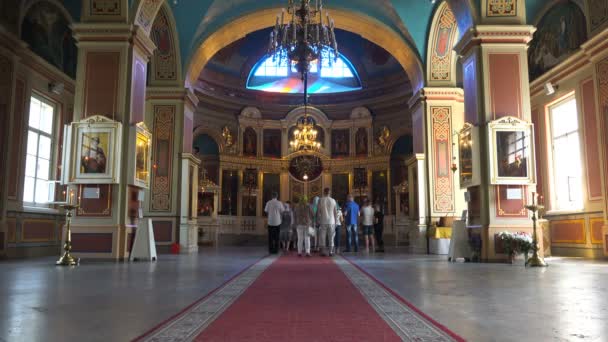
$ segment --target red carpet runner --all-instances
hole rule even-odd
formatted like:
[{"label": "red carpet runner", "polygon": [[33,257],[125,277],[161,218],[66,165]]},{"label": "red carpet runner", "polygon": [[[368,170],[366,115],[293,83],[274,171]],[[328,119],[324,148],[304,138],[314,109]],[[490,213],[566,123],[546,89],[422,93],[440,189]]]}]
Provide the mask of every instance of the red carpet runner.
[{"label": "red carpet runner", "polygon": [[135,340],[149,342],[206,341],[304,341],[308,342],[323,341],[399,341],[444,342],[464,340],[411,305],[350,262],[340,257],[330,258],[299,258],[295,256],[267,257],[248,268],[219,288],[186,308],[181,312]]},{"label": "red carpet runner", "polygon": [[278,258],[247,290],[247,291],[194,340],[199,341],[380,341],[401,341],[401,339],[368,303],[358,290],[330,258],[299,258],[294,256]]}]

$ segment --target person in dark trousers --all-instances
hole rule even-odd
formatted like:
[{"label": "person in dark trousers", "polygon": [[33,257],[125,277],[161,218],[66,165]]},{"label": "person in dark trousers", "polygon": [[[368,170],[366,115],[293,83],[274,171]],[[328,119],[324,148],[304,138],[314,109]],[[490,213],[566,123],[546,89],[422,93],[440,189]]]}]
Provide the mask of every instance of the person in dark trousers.
[{"label": "person in dark trousers", "polygon": [[279,244],[280,228],[282,221],[282,214],[285,210],[284,206],[278,199],[278,193],[273,191],[271,200],[267,202],[264,210],[268,217],[268,236],[269,246],[268,246],[270,254],[277,254],[279,249]]},{"label": "person in dark trousers", "polygon": [[342,210],[339,204],[338,206],[338,213],[335,231],[334,244],[336,253],[341,253],[341,243],[340,245],[341,237],[341,232],[342,228],[344,225],[344,219]]},{"label": "person in dark trousers", "polygon": [[345,205],[344,212],[347,237],[347,247],[344,252],[351,252],[351,246],[354,245],[354,252],[358,252],[359,243],[358,242],[358,219],[360,215],[360,209],[356,202],[354,202],[353,196],[349,194]]},{"label": "person in dark trousers", "polygon": [[379,252],[384,252],[383,229],[383,224],[384,216],[383,212],[382,212],[379,204],[375,204],[375,208],[374,217],[375,215],[374,233],[376,241],[377,247],[376,251]]}]

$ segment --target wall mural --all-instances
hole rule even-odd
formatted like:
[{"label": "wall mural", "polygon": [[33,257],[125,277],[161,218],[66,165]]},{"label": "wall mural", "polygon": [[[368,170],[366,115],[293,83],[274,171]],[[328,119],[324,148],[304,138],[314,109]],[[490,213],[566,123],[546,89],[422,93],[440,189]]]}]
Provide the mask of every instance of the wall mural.
[{"label": "wall mural", "polygon": [[357,156],[367,156],[368,152],[368,136],[366,128],[361,127],[357,131],[355,137],[355,152]]},{"label": "wall mural", "polygon": [[243,155],[246,156],[250,156],[254,157],[257,156],[257,133],[251,127],[247,127],[244,132],[243,135]]},{"label": "wall mural", "polygon": [[151,77],[152,75],[153,80],[162,81],[172,81],[177,80],[177,67],[173,37],[167,14],[164,8],[161,8],[155,20],[151,30],[150,37],[157,47],[155,51],[152,60]]},{"label": "wall mural", "polygon": [[63,14],[59,8],[48,2],[41,1],[33,5],[26,14],[22,23],[22,30],[21,39],[28,43],[31,50],[45,60],[59,69],[72,78],[75,78],[76,72],[77,50],[68,19]]},{"label": "wall mural", "polygon": [[530,80],[534,80],[568,57],[572,52],[576,51],[587,38],[586,27],[586,21],[583,13],[579,6],[570,1],[557,4],[544,15],[537,26],[532,43],[528,51],[529,68]]},{"label": "wall mural", "polygon": [[432,43],[430,61],[430,74],[429,76],[431,81],[447,81],[452,79],[452,53],[457,31],[457,23],[453,13],[445,2],[440,13],[439,20],[436,25]]},{"label": "wall mural", "polygon": [[332,130],[331,135],[332,153],[332,157],[345,157],[349,156],[350,150],[349,146],[350,138],[349,133],[350,135],[350,130],[346,129],[341,129],[337,130]]}]

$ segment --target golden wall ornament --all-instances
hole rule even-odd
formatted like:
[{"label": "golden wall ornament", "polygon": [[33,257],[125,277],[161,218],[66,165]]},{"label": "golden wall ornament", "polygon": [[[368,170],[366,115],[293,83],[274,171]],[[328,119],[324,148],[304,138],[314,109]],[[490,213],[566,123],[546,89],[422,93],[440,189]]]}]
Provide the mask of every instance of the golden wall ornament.
[{"label": "golden wall ornament", "polygon": [[234,144],[234,140],[231,132],[228,126],[224,126],[222,130],[222,136],[224,140],[224,143],[226,147],[232,147]]},{"label": "golden wall ornament", "polygon": [[386,147],[388,144],[391,134],[390,129],[386,126],[384,126],[380,131],[377,137],[377,141],[378,145],[382,147]]}]

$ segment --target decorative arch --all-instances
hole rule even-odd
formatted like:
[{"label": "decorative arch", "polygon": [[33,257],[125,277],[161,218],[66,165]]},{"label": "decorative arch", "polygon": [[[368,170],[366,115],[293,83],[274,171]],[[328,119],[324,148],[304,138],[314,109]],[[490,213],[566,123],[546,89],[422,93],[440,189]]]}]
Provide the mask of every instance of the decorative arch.
[{"label": "decorative arch", "polygon": [[[458,38],[460,39],[464,34],[478,22],[478,14],[476,10],[477,7],[474,0],[445,0],[455,17],[457,22],[458,30],[459,34]],[[482,0],[477,0],[478,2]]]},{"label": "decorative arch", "polygon": [[194,142],[198,136],[203,135],[207,135],[213,139],[216,143],[218,147],[220,153],[224,152],[226,147],[220,129],[214,127],[202,126],[197,126],[193,132],[193,137],[192,141]]},{"label": "decorative arch", "polygon": [[[369,16],[351,11],[332,7],[331,12],[337,28],[355,33],[385,49],[396,58],[406,72],[413,86],[415,92],[423,86],[424,80],[424,73],[421,62],[415,48],[408,43],[396,32],[383,23]],[[209,60],[219,51],[226,46],[252,32],[269,27],[276,19],[276,15],[281,12],[281,8],[270,8],[248,14],[234,20],[220,28],[203,40],[189,59],[185,80],[187,86],[195,84],[202,70]]]},{"label": "decorative arch", "polygon": [[309,106],[305,107],[301,106],[290,111],[286,116],[284,120],[285,124],[289,127],[296,124],[297,120],[306,113],[313,118],[317,125],[325,127],[329,127],[332,122],[323,111],[315,107]]},{"label": "decorative arch", "polygon": [[156,46],[156,48],[150,61],[149,85],[181,85],[183,81],[181,75],[181,61],[179,53],[179,39],[177,33],[175,20],[169,5],[163,4],[157,14],[150,31],[150,38]]},{"label": "decorative arch", "polygon": [[458,24],[455,16],[447,2],[443,2],[438,6],[433,19],[427,47],[427,61],[426,66],[427,70],[427,84],[431,86],[456,86],[456,54],[452,47],[457,43],[458,31]]},{"label": "decorative arch", "polygon": [[132,12],[130,21],[141,28],[145,33],[149,35],[154,21],[157,15],[157,14],[164,2],[164,0],[134,0],[131,6]]}]

